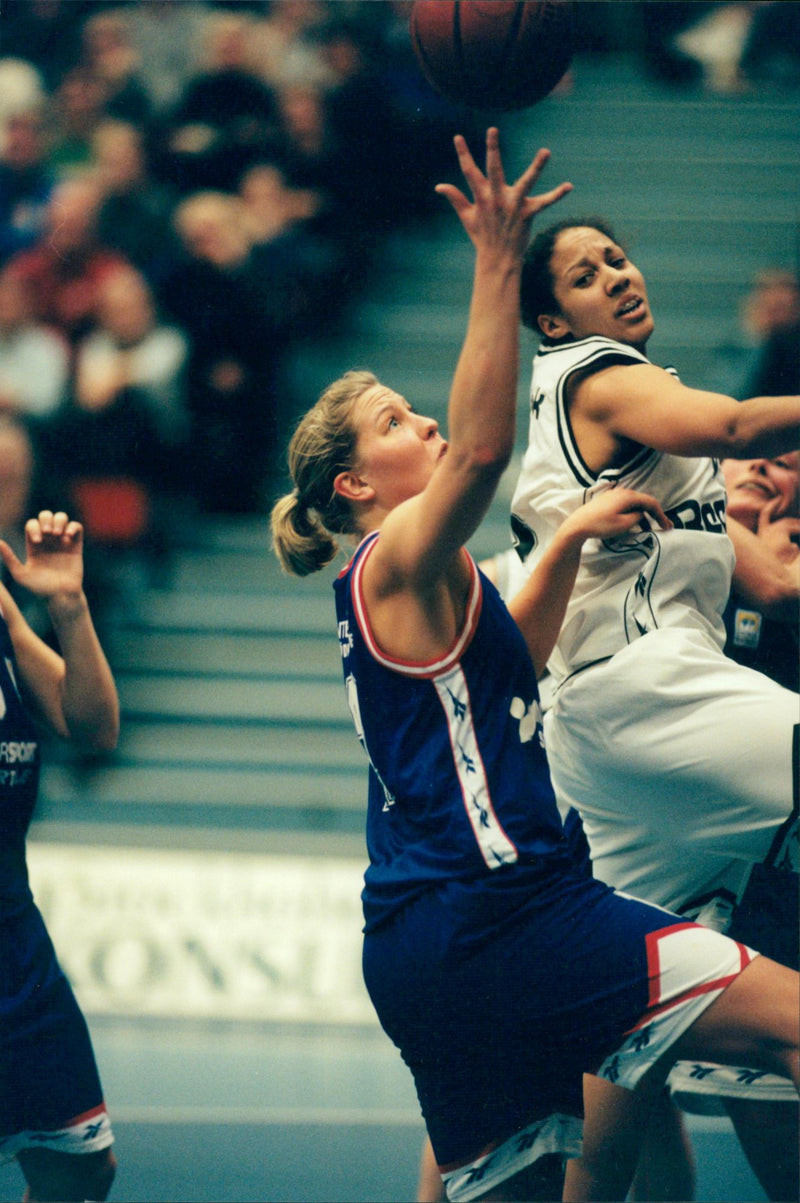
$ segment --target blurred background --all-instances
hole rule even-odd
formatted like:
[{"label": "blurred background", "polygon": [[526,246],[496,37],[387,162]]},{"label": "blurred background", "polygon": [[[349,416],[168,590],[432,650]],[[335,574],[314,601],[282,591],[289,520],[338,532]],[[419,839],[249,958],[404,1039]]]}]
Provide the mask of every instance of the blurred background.
[{"label": "blurred background", "polygon": [[[472,249],[433,184],[458,177],[451,135],[463,131],[478,146],[487,123],[499,122],[510,176],[543,144],[553,151],[546,182],[573,181],[563,214],[606,216],[645,275],[657,325],[648,353],[692,385],[736,395],[798,391],[800,210],[800,5],[796,3],[576,3],[574,64],[557,89],[536,107],[510,116],[461,110],[436,95],[420,75],[408,40],[408,3],[343,0],[203,3],[199,0],[4,0],[0,9],[0,534],[19,548],[25,519],[43,504],[80,516],[87,530],[87,589],[120,689],[124,723],[117,753],[81,760],[50,744],[30,844],[31,879],[64,967],[87,1014],[117,1138],[119,1169],[113,1197],[128,1200],[405,1200],[415,1196],[422,1127],[410,1078],[373,1016],[360,979],[360,890],[366,774],[346,708],[332,623],[331,571],[301,582],[281,577],[268,549],[267,512],[286,485],[283,449],[297,416],[347,367],[367,367],[441,421],[467,315]],[[723,1119],[693,1119],[700,1200],[763,1199]],[[513,468],[472,548],[481,556],[506,547]],[[519,452],[526,436],[527,361],[535,348],[523,336]],[[23,1182],[14,1163],[0,1167],[1,1198],[19,1198]],[[29,621],[48,638],[46,615],[21,597]]]}]

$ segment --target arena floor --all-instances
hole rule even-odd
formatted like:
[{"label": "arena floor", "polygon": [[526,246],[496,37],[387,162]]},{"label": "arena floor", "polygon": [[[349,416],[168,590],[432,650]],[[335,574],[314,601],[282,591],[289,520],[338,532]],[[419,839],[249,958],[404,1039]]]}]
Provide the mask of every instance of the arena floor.
[{"label": "arena floor", "polygon": [[[301,1031],[279,1028],[93,1019],[91,1026],[116,1135],[119,1170],[111,1198],[129,1203],[150,1200],[178,1203],[301,1203],[398,1203],[415,1198],[417,1164],[423,1133],[411,1081],[397,1054],[379,1030],[354,1029]],[[693,1119],[692,1130],[698,1165],[697,1200],[701,1203],[757,1203],[765,1198],[744,1161],[726,1120]],[[0,1198],[6,1203],[21,1198],[23,1181],[15,1164],[0,1166]]]}]

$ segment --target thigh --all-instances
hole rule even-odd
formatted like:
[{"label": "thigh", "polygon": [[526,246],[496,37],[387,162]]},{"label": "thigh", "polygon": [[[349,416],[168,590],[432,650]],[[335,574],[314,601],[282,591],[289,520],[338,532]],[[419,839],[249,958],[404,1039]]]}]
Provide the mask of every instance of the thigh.
[{"label": "thigh", "polygon": [[800,978],[797,972],[759,955],[749,963],[699,1017],[675,1044],[673,1052],[678,1059],[714,1061],[760,1069],[792,1079],[797,1090],[798,1050],[800,1043]]},{"label": "thigh", "polygon": [[62,1130],[73,1124],[77,1117],[88,1116],[103,1106],[103,1095],[89,1032],[69,983],[62,977],[9,1019],[4,1026],[2,1066],[0,1070],[0,1138],[27,1132],[43,1133]]}]

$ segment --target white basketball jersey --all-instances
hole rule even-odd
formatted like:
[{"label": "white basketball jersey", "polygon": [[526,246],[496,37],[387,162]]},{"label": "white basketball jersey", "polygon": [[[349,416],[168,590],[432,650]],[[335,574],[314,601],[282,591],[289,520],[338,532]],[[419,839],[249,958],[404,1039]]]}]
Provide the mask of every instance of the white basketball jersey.
[{"label": "white basketball jersey", "polygon": [[650,362],[638,351],[608,338],[595,336],[562,345],[542,345],[534,359],[529,440],[512,503],[512,527],[527,568],[533,568],[557,529],[572,512],[600,491],[622,485],[654,495],[675,525],[667,532],[646,522],[620,538],[593,540],[585,542],[578,575],[556,648],[548,665],[556,684],[580,668],[610,656],[649,631],[664,627],[698,627],[709,631],[722,649],[726,638],[722,615],[728,597],[734,563],[733,547],[725,531],[725,485],[717,459],[680,457],[639,446],[625,465],[595,473],[585,464],[573,437],[567,403],[567,384],[573,373],[597,370],[613,365]]}]

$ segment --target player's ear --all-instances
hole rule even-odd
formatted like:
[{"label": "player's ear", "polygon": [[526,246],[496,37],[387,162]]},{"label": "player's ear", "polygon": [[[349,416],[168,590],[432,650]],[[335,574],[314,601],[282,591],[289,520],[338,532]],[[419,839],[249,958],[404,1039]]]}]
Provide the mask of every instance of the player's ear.
[{"label": "player's ear", "polygon": [[343,471],[334,478],[333,485],[334,491],[348,501],[364,501],[371,500],[375,494],[374,488],[352,471]]},{"label": "player's ear", "polygon": [[545,336],[554,340],[560,339],[570,332],[567,324],[564,319],[557,315],[545,314],[540,314],[537,319],[538,324],[542,332]]}]

